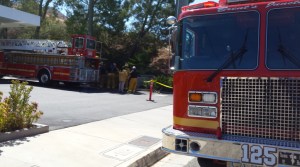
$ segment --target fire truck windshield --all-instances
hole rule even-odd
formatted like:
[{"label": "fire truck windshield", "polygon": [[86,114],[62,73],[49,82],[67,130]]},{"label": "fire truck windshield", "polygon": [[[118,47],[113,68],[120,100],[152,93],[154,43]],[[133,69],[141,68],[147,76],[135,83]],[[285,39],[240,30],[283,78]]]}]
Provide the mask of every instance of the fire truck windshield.
[{"label": "fire truck windshield", "polygon": [[259,20],[259,13],[256,11],[247,11],[249,12],[230,13],[199,16],[194,16],[183,19],[181,27],[182,31],[181,41],[182,49],[180,52],[181,57],[180,58],[179,69],[213,69],[217,70],[230,69],[240,69],[251,70],[256,68],[258,64]]},{"label": "fire truck windshield", "polygon": [[84,40],[84,38],[75,38],[75,48],[83,48]]},{"label": "fire truck windshield", "polygon": [[299,45],[300,37],[300,8],[298,7],[296,8],[292,8],[274,9],[269,12],[268,11],[268,15],[267,22],[268,20],[267,37],[266,64],[268,68],[273,69],[289,69],[300,70],[300,49]]},{"label": "fire truck windshield", "polygon": [[94,40],[88,39],[87,40],[87,48],[90,49],[95,49],[96,45],[96,42]]}]

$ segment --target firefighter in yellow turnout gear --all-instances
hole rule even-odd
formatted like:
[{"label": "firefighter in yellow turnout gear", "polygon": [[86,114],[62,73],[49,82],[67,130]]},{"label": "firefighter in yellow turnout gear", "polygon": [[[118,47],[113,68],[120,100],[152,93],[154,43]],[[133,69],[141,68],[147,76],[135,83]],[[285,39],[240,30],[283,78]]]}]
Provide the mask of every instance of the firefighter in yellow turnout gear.
[{"label": "firefighter in yellow turnout gear", "polygon": [[128,93],[134,93],[136,92],[137,82],[137,78],[138,74],[137,73],[136,68],[137,67],[133,66],[131,71],[130,73],[129,80],[129,84]]},{"label": "firefighter in yellow turnout gear", "polygon": [[120,72],[119,70],[119,92],[122,93],[124,92],[124,89],[125,83],[128,77],[128,73],[127,73],[126,69],[123,68]]}]

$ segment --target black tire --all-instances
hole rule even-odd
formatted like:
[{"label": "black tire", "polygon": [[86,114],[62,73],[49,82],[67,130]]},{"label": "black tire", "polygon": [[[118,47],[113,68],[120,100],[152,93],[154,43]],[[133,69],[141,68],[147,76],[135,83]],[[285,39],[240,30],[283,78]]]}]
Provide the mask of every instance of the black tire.
[{"label": "black tire", "polygon": [[68,87],[79,87],[80,85],[80,83],[74,82],[64,82],[64,85]]},{"label": "black tire", "polygon": [[212,159],[201,158],[199,157],[198,156],[197,160],[200,167],[213,167],[213,163],[214,164]]},{"label": "black tire", "polygon": [[2,79],[4,76],[5,75],[0,75],[0,79]]},{"label": "black tire", "polygon": [[59,86],[59,81],[55,81],[51,80],[51,86],[55,86],[53,87]]},{"label": "black tire", "polygon": [[40,70],[38,77],[39,83],[43,86],[48,86],[51,82],[50,75],[48,71],[44,70],[42,70],[41,72]]},{"label": "black tire", "polygon": [[202,158],[198,157],[197,160],[200,167],[225,167],[227,166],[226,161],[215,160],[211,159]]}]

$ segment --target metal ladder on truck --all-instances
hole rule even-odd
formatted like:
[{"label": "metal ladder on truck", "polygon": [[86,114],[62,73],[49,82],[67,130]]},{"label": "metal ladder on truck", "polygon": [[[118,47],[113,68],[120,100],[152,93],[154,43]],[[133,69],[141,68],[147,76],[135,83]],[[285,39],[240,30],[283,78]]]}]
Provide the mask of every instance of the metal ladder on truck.
[{"label": "metal ladder on truck", "polygon": [[48,40],[26,39],[0,39],[0,50],[11,51],[18,51],[33,52],[38,53],[57,54],[66,54],[68,46],[66,42],[62,41]]}]

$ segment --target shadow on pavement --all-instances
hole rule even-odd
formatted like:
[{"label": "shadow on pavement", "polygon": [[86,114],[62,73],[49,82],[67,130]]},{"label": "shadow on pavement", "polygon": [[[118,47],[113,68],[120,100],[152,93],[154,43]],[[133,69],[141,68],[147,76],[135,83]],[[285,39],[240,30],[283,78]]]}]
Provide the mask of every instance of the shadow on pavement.
[{"label": "shadow on pavement", "polygon": [[3,152],[1,149],[3,147],[12,147],[23,144],[26,142],[30,142],[26,136],[25,138],[24,138],[13,140],[2,142],[0,143],[0,155],[1,157],[1,153]]}]

